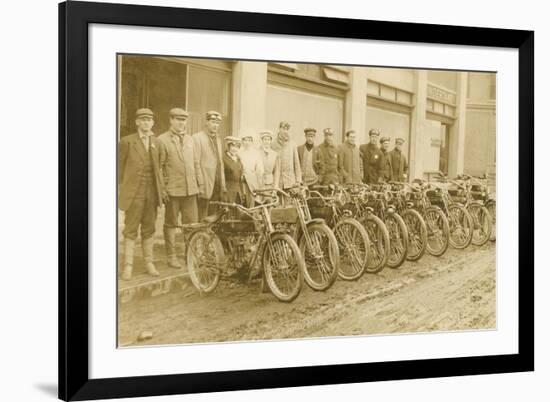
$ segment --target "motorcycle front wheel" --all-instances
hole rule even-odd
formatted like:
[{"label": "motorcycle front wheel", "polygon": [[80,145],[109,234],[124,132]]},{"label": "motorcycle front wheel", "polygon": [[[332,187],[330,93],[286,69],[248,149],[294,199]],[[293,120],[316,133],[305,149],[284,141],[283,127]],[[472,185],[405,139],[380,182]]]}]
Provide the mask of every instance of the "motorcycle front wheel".
[{"label": "motorcycle front wheel", "polygon": [[306,282],[313,290],[320,291],[324,291],[330,288],[336,280],[340,266],[340,259],[338,243],[333,231],[324,223],[315,222],[307,225],[307,234],[312,244],[308,244],[305,232],[298,243],[305,262],[304,278]]},{"label": "motorcycle front wheel", "polygon": [[303,273],[305,269],[305,265],[300,251],[294,239],[287,234],[281,233],[274,233],[271,238],[271,246],[268,244],[265,245],[262,256],[265,282],[273,295],[280,301],[285,302],[292,302],[299,294],[301,290],[303,282]]}]

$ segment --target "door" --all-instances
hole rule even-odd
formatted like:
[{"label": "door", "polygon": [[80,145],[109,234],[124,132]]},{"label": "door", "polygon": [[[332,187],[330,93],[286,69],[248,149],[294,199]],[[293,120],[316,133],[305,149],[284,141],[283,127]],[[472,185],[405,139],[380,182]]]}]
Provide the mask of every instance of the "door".
[{"label": "door", "polygon": [[442,126],[441,122],[433,120],[428,120],[427,119],[423,137],[423,153],[417,156],[423,159],[423,167],[424,175],[428,178],[435,173],[439,172],[440,168],[441,138],[441,134]]}]

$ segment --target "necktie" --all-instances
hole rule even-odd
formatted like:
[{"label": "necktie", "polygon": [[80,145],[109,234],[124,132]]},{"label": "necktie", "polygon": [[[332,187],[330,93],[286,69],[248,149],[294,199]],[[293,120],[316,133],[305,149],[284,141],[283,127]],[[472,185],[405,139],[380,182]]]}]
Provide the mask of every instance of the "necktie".
[{"label": "necktie", "polygon": [[148,135],[144,135],[143,137],[142,135],[142,141],[147,152],[149,152],[149,137]]}]

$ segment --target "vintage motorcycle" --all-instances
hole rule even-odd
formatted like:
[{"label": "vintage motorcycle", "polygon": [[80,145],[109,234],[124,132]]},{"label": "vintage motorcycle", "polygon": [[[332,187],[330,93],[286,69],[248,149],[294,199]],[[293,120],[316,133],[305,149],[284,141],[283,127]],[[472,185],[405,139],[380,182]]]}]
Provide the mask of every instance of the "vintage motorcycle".
[{"label": "vintage motorcycle", "polygon": [[432,186],[427,182],[421,179],[416,179],[409,187],[410,191],[406,193],[406,200],[412,204],[412,208],[419,212],[426,223],[427,231],[427,236],[426,251],[433,256],[440,256],[444,254],[448,247],[449,243],[449,234],[450,230],[448,220],[445,214],[438,205],[432,205],[428,193],[432,190]]},{"label": "vintage motorcycle", "polygon": [[309,287],[317,291],[325,291],[333,285],[340,269],[340,255],[338,242],[334,233],[326,223],[324,219],[312,217],[307,202],[310,195],[309,189],[301,184],[297,184],[285,190],[276,189],[276,192],[282,196],[285,204],[295,211],[297,218],[292,222],[281,223],[278,227],[293,237],[296,241],[305,260],[304,278]]},{"label": "vintage motorcycle", "polygon": [[470,187],[470,192],[473,199],[481,201],[489,213],[491,220],[492,225],[491,228],[491,232],[489,240],[494,242],[496,239],[496,201],[495,194],[493,194],[489,191],[489,187],[485,178],[466,175],[461,176],[464,180],[468,180],[471,184]]},{"label": "vintage motorcycle", "polygon": [[472,218],[473,223],[472,244],[479,246],[486,244],[490,240],[493,230],[493,222],[489,211],[484,205],[483,201],[474,198],[471,177],[467,175],[460,175],[458,178],[452,181],[455,187],[454,189],[449,189],[449,192],[454,201],[461,202],[466,207]]},{"label": "vintage motorcycle", "polygon": [[407,227],[403,219],[397,212],[395,207],[388,202],[392,199],[391,186],[386,184],[371,185],[371,190],[367,201],[367,205],[373,208],[373,213],[383,221],[388,231],[390,239],[390,247],[386,264],[391,268],[399,268],[404,262],[408,254],[409,240],[409,235]]},{"label": "vintage motorcycle", "polygon": [[389,202],[403,219],[408,229],[409,239],[407,256],[407,260],[412,261],[417,261],[423,256],[427,248],[428,232],[427,226],[421,214],[413,208],[414,203],[408,200],[408,194],[414,191],[409,183],[401,182],[391,182],[391,193],[392,197]]},{"label": "vintage motorcycle", "polygon": [[365,229],[361,223],[352,217],[352,212],[345,207],[347,199],[344,187],[332,184],[328,186],[317,185],[311,187],[308,200],[308,204],[312,217],[317,218],[323,218],[333,231],[337,239],[341,258],[338,274],[341,279],[350,281],[359,279],[364,273],[368,263],[369,238]]},{"label": "vintage motorcycle", "polygon": [[431,203],[440,206],[447,217],[449,222],[449,242],[452,247],[458,249],[465,249],[471,242],[473,234],[473,221],[470,214],[464,205],[454,200],[449,193],[449,184],[457,185],[457,183],[441,174],[437,178],[438,182],[430,182],[432,189],[427,193]]},{"label": "vintage motorcycle", "polygon": [[190,278],[194,286],[202,293],[210,293],[216,288],[221,277],[228,277],[230,273],[247,272],[249,282],[257,275],[262,276],[262,280],[277,299],[283,302],[291,302],[298,296],[302,288],[305,265],[300,249],[292,237],[274,228],[274,224],[281,223],[273,221],[271,212],[280,204],[277,196],[267,195],[267,202],[251,208],[247,208],[238,204],[210,201],[211,205],[219,206],[217,212],[204,218],[201,223],[183,225],[182,229],[186,240],[186,260]]},{"label": "vintage motorcycle", "polygon": [[388,260],[390,253],[390,236],[387,228],[385,224],[374,212],[374,208],[368,204],[372,197],[370,187],[366,184],[355,184],[346,186],[350,207],[354,217],[363,224],[367,232],[370,246],[368,257],[368,264],[365,271],[368,273],[377,273],[383,270]]}]

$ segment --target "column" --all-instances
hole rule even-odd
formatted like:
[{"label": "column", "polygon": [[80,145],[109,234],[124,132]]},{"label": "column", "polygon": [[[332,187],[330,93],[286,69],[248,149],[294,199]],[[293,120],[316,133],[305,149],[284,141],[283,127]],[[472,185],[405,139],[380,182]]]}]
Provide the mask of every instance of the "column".
[{"label": "column", "polygon": [[252,134],[257,142],[258,139],[257,132],[265,127],[266,119],[267,63],[261,62],[254,62],[238,61],[233,68],[233,77],[232,106],[233,110],[232,129],[232,134],[240,137]]},{"label": "column", "polygon": [[465,143],[466,121],[466,109],[468,74],[467,72],[459,72],[457,79],[457,91],[456,118],[455,122],[451,128],[450,135],[449,162],[449,177],[454,177],[464,172],[464,155]]},{"label": "column", "polygon": [[366,131],[366,113],[367,91],[367,71],[365,67],[352,67],[349,75],[350,79],[350,88],[347,92],[345,102],[344,133],[349,130],[355,130],[357,135],[357,143],[362,144],[368,142],[368,134]]},{"label": "column", "polygon": [[423,178],[424,169],[423,166],[423,133],[425,129],[426,116],[427,78],[427,70],[415,70],[416,80],[414,89],[415,105],[411,115],[411,128],[409,150],[409,182],[416,178]]}]

